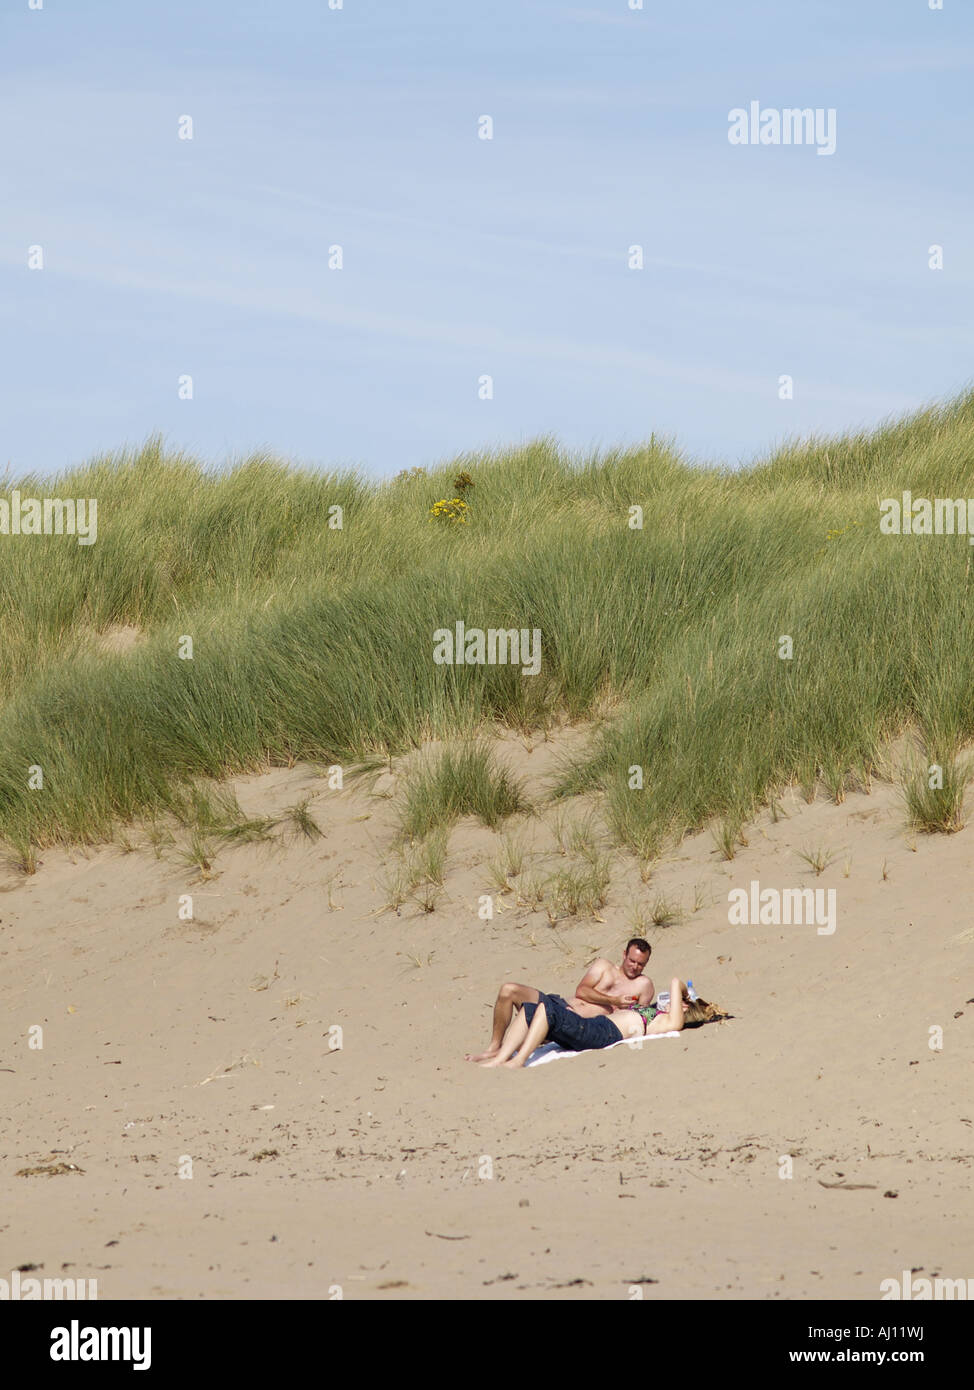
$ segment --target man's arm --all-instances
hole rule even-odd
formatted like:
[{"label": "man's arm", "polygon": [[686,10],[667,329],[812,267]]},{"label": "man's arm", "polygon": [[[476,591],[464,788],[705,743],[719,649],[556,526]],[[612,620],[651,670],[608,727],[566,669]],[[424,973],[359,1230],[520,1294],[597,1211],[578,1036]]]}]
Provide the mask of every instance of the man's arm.
[{"label": "man's arm", "polygon": [[649,1006],[655,996],[655,987],[653,981],[648,977],[644,977],[634,982],[633,991],[637,996],[637,1006]]},{"label": "man's arm", "polygon": [[575,996],[584,1002],[610,1008],[624,1007],[629,1001],[622,996],[608,994],[599,988],[608,971],[611,979],[611,964],[603,959],[598,959],[591,965],[576,988]]}]

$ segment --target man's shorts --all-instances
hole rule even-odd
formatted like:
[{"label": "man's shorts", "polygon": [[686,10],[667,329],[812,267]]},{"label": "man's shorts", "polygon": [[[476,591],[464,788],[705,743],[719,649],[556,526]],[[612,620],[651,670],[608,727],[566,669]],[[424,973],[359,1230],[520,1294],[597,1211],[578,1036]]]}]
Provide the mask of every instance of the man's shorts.
[{"label": "man's shorts", "polygon": [[[566,1050],[579,1051],[605,1048],[621,1040],[623,1035],[607,1015],[585,1018],[572,1011],[561,996],[539,993],[539,1003],[544,1006],[548,1024],[547,1040],[553,1041]],[[526,1020],[530,1026],[537,1004],[525,1003],[523,1007]]]}]

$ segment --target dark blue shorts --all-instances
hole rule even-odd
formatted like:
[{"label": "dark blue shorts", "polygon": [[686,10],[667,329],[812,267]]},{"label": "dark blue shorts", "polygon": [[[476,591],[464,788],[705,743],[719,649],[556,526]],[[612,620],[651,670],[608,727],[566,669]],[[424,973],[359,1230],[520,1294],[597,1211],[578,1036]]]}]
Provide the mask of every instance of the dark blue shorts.
[{"label": "dark blue shorts", "polygon": [[[622,1040],[622,1033],[609,1017],[603,1015],[592,1018],[585,1018],[572,1011],[561,996],[539,993],[539,1003],[544,1005],[548,1023],[547,1040],[553,1041],[566,1050],[578,1051],[604,1048]],[[528,1002],[523,1007],[526,1020],[530,1026],[537,1005]]]}]

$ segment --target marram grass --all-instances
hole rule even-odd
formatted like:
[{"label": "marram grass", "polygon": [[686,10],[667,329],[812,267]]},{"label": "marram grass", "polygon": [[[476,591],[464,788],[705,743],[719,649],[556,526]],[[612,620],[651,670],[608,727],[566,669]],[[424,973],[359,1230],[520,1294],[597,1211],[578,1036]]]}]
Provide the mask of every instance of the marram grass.
[{"label": "marram grass", "polygon": [[[714,822],[727,827],[728,848],[757,808],[789,781],[840,798],[848,785],[868,784],[886,743],[905,728],[918,729],[925,762],[947,766],[974,733],[974,635],[970,546],[966,536],[889,536],[879,533],[879,501],[900,496],[974,497],[974,392],[866,433],[787,445],[740,471],[695,466],[665,441],[574,458],[546,439],[373,484],[351,473],[319,474],[259,454],[217,473],[151,439],[144,448],[105,456],[52,480],[7,480],[25,495],[98,498],[98,539],[84,548],[65,536],[0,536],[0,833],[15,861],[30,866],[45,843],[110,839],[124,822],[173,814],[196,827],[201,851],[213,829],[185,798],[200,780],[302,759],[345,764],[406,752],[432,740],[459,747],[496,727],[545,728],[561,718],[597,720],[590,750],[563,769],[560,791],[597,791],[617,840],[649,856],[670,836]],[[541,631],[542,661],[537,677],[510,665],[436,665],[433,633],[460,621],[466,628]],[[508,815],[484,764],[471,764],[408,807],[414,835],[459,814]],[[963,787],[953,782],[929,804],[914,803],[919,819],[949,830],[961,821]],[[430,519],[437,502],[458,497],[457,476],[468,478],[464,525]],[[104,650],[101,635],[118,626],[138,632],[139,642],[125,654]],[[642,507],[642,529],[629,527],[632,507]]]}]

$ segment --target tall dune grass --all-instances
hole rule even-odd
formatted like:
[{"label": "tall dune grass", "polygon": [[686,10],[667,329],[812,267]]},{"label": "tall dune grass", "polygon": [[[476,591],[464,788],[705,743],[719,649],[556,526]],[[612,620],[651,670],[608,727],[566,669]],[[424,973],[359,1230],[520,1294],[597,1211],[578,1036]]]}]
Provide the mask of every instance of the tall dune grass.
[{"label": "tall dune grass", "polygon": [[[740,471],[695,467],[664,441],[577,459],[544,438],[520,449],[463,457],[418,476],[376,484],[350,473],[321,474],[257,454],[221,474],[152,440],[142,449],[106,456],[53,480],[7,480],[25,495],[98,498],[98,541],[82,548],[70,537],[0,537],[0,833],[22,859],[35,847],[61,840],[98,841],[130,818],[177,809],[195,780],[300,759],[346,761],[474,735],[495,723],[524,729],[611,711],[590,751],[563,772],[562,791],[601,790],[617,838],[644,853],[711,818],[742,825],[777,785],[823,778],[837,796],[850,779],[869,781],[885,741],[909,725],[944,762],[974,733],[974,633],[971,620],[971,555],[966,537],[888,537],[878,531],[878,500],[910,489],[915,496],[974,496],[974,392],[867,433],[787,445]],[[543,661],[537,677],[510,666],[438,666],[432,661],[433,632],[462,619],[468,627],[541,629]],[[429,510],[463,468],[474,478],[468,526],[430,521]],[[145,640],[124,656],[101,651],[97,635],[116,623],[139,628]],[[632,505],[644,508],[643,530],[628,529]],[[793,658],[779,659],[779,638],[793,639]],[[193,659],[179,659],[184,637],[193,637]],[[335,505],[344,509],[341,530],[328,526]],[[44,786],[28,785],[37,766]]]}]

